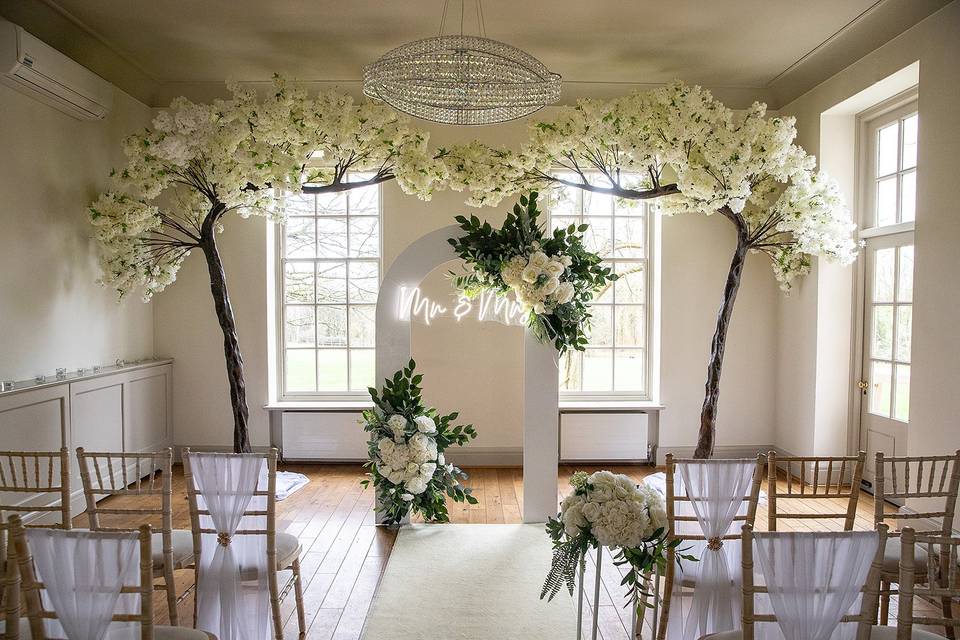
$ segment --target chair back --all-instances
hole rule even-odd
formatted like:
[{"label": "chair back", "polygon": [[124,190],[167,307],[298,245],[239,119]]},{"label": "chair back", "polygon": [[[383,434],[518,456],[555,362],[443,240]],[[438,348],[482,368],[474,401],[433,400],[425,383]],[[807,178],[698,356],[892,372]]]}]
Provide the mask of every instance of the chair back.
[{"label": "chair back", "polygon": [[[184,474],[189,499],[194,547],[196,596],[194,602],[196,628],[210,632],[223,640],[235,638],[235,629],[245,629],[249,638],[268,637],[272,606],[278,609],[276,529],[276,475],[277,449],[262,453],[229,454],[223,453],[195,453],[183,449]],[[242,590],[236,587],[241,581],[245,584]]]},{"label": "chair back", "polygon": [[[960,449],[952,455],[887,457],[881,452],[876,453],[875,484],[875,522],[879,524],[889,520],[901,521],[908,520],[918,522],[910,527],[915,530],[935,531],[944,536],[950,536],[952,532],[960,479]],[[916,512],[908,511],[886,512],[884,502],[892,500],[900,501],[906,499],[923,499],[928,503],[935,503],[939,507],[929,511]],[[899,535],[899,526],[895,525],[891,535]],[[938,523],[932,527],[925,524],[932,521]]]},{"label": "chair back", "polygon": [[[739,546],[724,546],[725,541],[740,540],[739,525],[754,524],[765,457],[761,454],[756,458],[726,460],[674,459],[672,455],[666,456],[666,501],[668,546],[665,570],[665,596],[658,631],[658,640],[668,637],[695,638],[736,628],[739,618],[739,589],[738,582]],[[698,588],[712,589],[718,587],[711,597],[698,597]],[[698,562],[685,560],[678,566],[678,553],[697,557]]]},{"label": "chair back", "polygon": [[[70,467],[68,450],[64,447],[57,452],[31,451],[0,451],[0,559],[8,557],[8,526],[7,519],[9,514],[20,514],[31,517],[26,526],[32,527],[71,528],[70,490]],[[50,515],[59,513],[59,521],[50,522]],[[42,499],[47,504],[37,504]],[[0,594],[0,599],[4,599],[6,594]]]},{"label": "chair back", "polygon": [[[768,452],[768,531],[777,531],[779,520],[841,520],[843,530],[852,531],[854,527],[866,454],[862,450],[855,456],[822,457],[818,456],[778,456],[775,451]],[[796,501],[811,499],[842,505],[843,511],[830,512],[804,511]],[[778,482],[778,469],[784,469],[785,483]]]},{"label": "chair back", "polygon": [[[157,452],[135,453],[103,452],[87,452],[81,447],[76,450],[90,531],[137,531],[140,525],[149,521],[153,530],[162,532],[164,560],[172,566],[172,448]],[[107,497],[113,498],[102,506],[99,501]]]},{"label": "chair back", "polygon": [[[877,617],[881,573],[888,528],[881,524],[876,531],[836,532],[756,532],[747,524],[742,530],[743,640],[755,640],[757,623],[778,623],[786,640],[825,640],[832,637],[838,623],[857,623],[857,640],[867,640]],[[858,593],[862,593],[857,614],[846,613],[855,606]]]},{"label": "chair back", "polygon": [[[6,640],[18,640],[19,636],[20,602],[20,578],[12,542],[7,548],[3,563],[0,563],[3,569],[2,582],[0,586],[0,602],[3,606],[4,620],[5,625],[2,637]],[[10,524],[5,520],[0,520],[0,535],[7,537],[11,528]]]},{"label": "chair back", "polygon": [[[54,640],[54,636],[48,635],[48,621],[57,620],[62,625],[82,630],[81,635],[93,639],[103,637],[104,629],[97,634],[95,611],[110,603],[114,594],[116,599],[109,616],[110,623],[123,623],[139,626],[139,639],[151,640],[153,635],[151,537],[149,525],[143,525],[137,532],[45,531],[27,532],[18,516],[11,516],[11,533],[21,580],[22,597],[25,602],[33,640]],[[58,613],[56,602],[61,602],[65,610]],[[65,562],[72,557],[75,562]]]},{"label": "chair back", "polygon": [[[691,486],[683,481],[683,468],[712,466],[732,468],[755,464],[752,479],[732,520],[731,531],[736,528],[735,523],[740,522],[752,525],[755,521],[760,488],[763,475],[765,456],[761,454],[755,459],[676,459],[669,453],[666,457],[666,505],[668,533],[670,539],[685,541],[707,540],[711,537],[700,527],[696,511],[696,504],[702,504],[706,499],[709,488],[704,485],[709,481],[705,476],[699,486]],[[727,532],[720,536],[721,540],[740,539],[739,532]]]},{"label": "chair back", "polygon": [[[960,630],[960,618],[948,617],[942,613],[951,611],[951,604],[960,598],[960,554],[960,537],[939,535],[935,533],[916,532],[912,527],[904,527],[900,533],[901,554],[899,578],[899,602],[897,618],[897,640],[906,640],[910,639],[913,624],[944,626],[951,637],[956,637]],[[919,598],[940,604],[940,616],[924,615],[917,612],[914,601]],[[917,547],[926,551],[929,560],[926,564],[926,575],[919,575],[916,569]]]}]

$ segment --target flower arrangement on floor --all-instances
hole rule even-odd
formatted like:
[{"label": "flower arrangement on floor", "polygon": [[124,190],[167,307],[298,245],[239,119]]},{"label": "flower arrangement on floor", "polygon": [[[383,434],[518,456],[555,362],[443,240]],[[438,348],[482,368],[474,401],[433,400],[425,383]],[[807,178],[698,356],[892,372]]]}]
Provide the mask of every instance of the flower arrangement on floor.
[{"label": "flower arrangement on floor", "polygon": [[375,407],[363,412],[364,429],[371,434],[368,443],[368,478],[361,483],[368,487],[371,481],[377,493],[378,507],[384,513],[386,524],[397,525],[411,512],[421,514],[427,522],[445,522],[449,520],[445,496],[457,502],[478,503],[460,483],[468,475],[445,460],[444,451],[452,445],[463,445],[478,435],[472,425],[453,425],[459,414],[455,412],[442,417],[435,408],[424,406],[421,397],[422,374],[415,374],[415,361],[411,359],[408,365],[385,382],[381,394],[374,388],[368,389]]},{"label": "flower arrangement on floor", "polygon": [[584,249],[581,235],[589,226],[585,224],[556,230],[549,235],[538,224],[537,192],[532,192],[527,196],[522,196],[499,230],[474,216],[455,218],[466,235],[448,240],[458,256],[466,262],[470,272],[465,275],[454,275],[455,285],[470,299],[487,290],[493,290],[502,295],[513,293],[527,315],[527,323],[541,342],[552,343],[562,353],[569,349],[583,350],[588,341],[586,330],[591,316],[587,304],[598,289],[617,278],[610,268],[601,265],[601,257]]},{"label": "flower arrangement on floor", "polygon": [[581,471],[573,474],[570,481],[574,491],[562,501],[559,517],[548,520],[546,529],[553,543],[553,560],[539,597],[552,600],[564,585],[573,595],[578,570],[585,565],[588,549],[604,546],[616,550],[614,560],[617,565],[628,564],[629,570],[622,582],[629,587],[628,599],[643,596],[642,577],[659,565],[664,568],[667,549],[680,541],[666,542],[667,520],[663,496],[654,488],[644,485],[639,486],[628,476],[601,470],[590,475]]}]

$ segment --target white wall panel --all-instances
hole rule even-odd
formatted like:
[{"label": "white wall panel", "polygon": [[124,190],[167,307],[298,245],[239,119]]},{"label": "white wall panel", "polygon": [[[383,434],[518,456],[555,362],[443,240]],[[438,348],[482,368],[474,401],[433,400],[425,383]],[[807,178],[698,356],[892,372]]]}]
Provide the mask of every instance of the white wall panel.
[{"label": "white wall panel", "polygon": [[169,404],[171,388],[170,367],[164,367],[157,371],[145,372],[125,383],[124,426],[124,450],[130,452],[153,451],[170,446],[171,438],[171,428]]}]

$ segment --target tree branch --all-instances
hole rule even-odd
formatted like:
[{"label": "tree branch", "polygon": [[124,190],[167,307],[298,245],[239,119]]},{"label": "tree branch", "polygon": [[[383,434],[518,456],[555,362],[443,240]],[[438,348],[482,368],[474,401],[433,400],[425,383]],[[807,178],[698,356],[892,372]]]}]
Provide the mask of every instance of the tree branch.
[{"label": "tree branch", "polygon": [[648,190],[642,190],[628,189],[617,186],[611,187],[603,187],[584,182],[580,183],[563,179],[555,176],[544,174],[545,179],[564,185],[596,193],[606,194],[625,199],[638,200],[647,200],[681,193],[676,183],[658,186]]},{"label": "tree branch", "polygon": [[303,193],[337,193],[374,185],[389,181],[395,177],[391,171],[384,174],[378,174],[368,180],[351,182],[343,182],[338,179],[327,185],[316,186],[308,185],[304,185],[302,189]]}]

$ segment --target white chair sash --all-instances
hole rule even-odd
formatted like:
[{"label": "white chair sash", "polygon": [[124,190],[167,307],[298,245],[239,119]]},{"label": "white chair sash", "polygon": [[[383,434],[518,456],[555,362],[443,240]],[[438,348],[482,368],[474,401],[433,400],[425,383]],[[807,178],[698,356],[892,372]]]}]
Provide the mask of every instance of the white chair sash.
[{"label": "white chair sash", "polygon": [[[671,596],[671,606],[668,624],[668,638],[694,640],[705,635],[739,628],[741,619],[741,578],[740,545],[736,540],[721,541],[722,536],[739,532],[739,527],[731,531],[735,516],[746,513],[749,504],[744,498],[749,495],[757,467],[757,460],[707,460],[700,462],[677,463],[679,478],[675,495],[689,497],[690,501],[675,501],[675,515],[694,515],[697,523],[676,522],[676,533],[705,535],[706,541],[680,544],[680,553],[697,557],[699,562],[683,561],[676,571]],[[692,585],[693,595],[688,594]]]},{"label": "white chair sash", "polygon": [[840,623],[844,615],[857,612],[861,593],[879,544],[878,532],[872,531],[860,532],[807,532],[771,534],[755,533],[754,544],[755,566],[768,590],[769,604],[777,618],[777,625],[761,624],[756,627],[758,638],[782,638],[786,640],[824,640],[855,637],[856,623]]},{"label": "white chair sash", "polygon": [[45,585],[44,598],[46,606],[56,612],[58,619],[45,621],[47,637],[65,637],[71,640],[101,640],[109,634],[111,638],[134,636],[132,625],[120,623],[111,629],[111,619],[116,611],[133,613],[139,598],[134,594],[124,594],[124,603],[120,603],[122,586],[139,584],[139,542],[137,533],[110,533],[40,529],[29,529],[25,534],[34,559],[38,579]]},{"label": "white chair sash", "polygon": [[266,489],[265,459],[261,456],[190,453],[190,464],[198,493],[198,507],[210,513],[200,517],[201,528],[213,528],[217,534],[202,534],[197,595],[197,628],[213,633],[221,640],[266,640],[269,636],[271,619],[265,534],[236,535],[237,530],[266,530],[266,516],[244,516],[245,511],[266,511],[266,496],[254,496],[255,491]]}]

